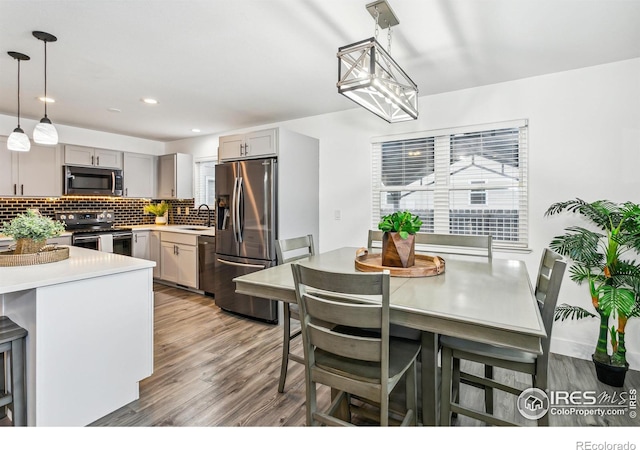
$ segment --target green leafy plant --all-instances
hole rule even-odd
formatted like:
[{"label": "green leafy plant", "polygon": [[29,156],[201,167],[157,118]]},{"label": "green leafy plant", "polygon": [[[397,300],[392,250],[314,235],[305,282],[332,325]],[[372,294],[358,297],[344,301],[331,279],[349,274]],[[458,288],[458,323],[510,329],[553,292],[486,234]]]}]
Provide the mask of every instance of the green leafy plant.
[{"label": "green leafy plant", "polygon": [[145,213],[150,214],[157,216],[163,216],[170,209],[170,205],[164,201],[160,201],[162,202],[154,204],[152,203],[145,205],[143,209]]},{"label": "green leafy plant", "polygon": [[408,211],[403,211],[401,212],[396,212],[382,217],[382,218],[378,225],[378,229],[384,232],[398,232],[402,239],[406,239],[409,235],[413,235],[420,230],[422,223],[421,219],[417,216]]},{"label": "green leafy plant", "polygon": [[[625,259],[629,253],[636,253],[640,251],[640,205],[629,202],[619,204],[604,199],[590,203],[579,199],[552,204],[544,215],[548,216],[566,212],[578,214],[601,231],[594,231],[578,226],[565,228],[566,233],[553,239],[549,245],[552,249],[574,261],[569,271],[573,281],[580,285],[584,283],[588,285],[592,304],[596,314],[583,308],[566,304],[562,304],[556,308],[554,320],[600,318],[600,325],[598,339],[593,357],[595,361],[614,366],[626,366],[625,330],[628,318],[640,317],[640,264],[633,260]],[[612,354],[607,353],[611,343]],[[618,324],[610,327],[610,321]]]},{"label": "green leafy plant", "polygon": [[38,211],[30,209],[24,213],[17,216],[9,222],[3,222],[3,226],[0,232],[16,240],[21,239],[31,239],[35,241],[39,241],[58,236],[66,229],[63,223],[41,215]]}]

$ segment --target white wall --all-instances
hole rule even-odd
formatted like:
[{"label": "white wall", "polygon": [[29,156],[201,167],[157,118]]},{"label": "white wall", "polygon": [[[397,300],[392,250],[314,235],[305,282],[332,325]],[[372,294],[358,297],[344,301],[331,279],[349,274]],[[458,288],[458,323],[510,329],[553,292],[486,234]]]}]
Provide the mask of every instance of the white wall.
[{"label": "white wall", "polygon": [[[116,150],[137,153],[160,155],[164,154],[165,143],[162,142],[105,132],[69,126],[62,125],[54,123],[59,135],[59,142],[63,144],[70,144]],[[16,126],[16,117],[0,114],[0,129],[7,137]],[[34,129],[38,122],[33,120],[21,118],[20,120],[21,126],[25,133],[31,138]]]},{"label": "white wall", "polygon": [[[360,108],[269,125],[283,127],[318,138],[320,142],[320,252],[343,246],[360,246],[366,243],[367,230],[371,225],[371,180],[370,141],[371,137],[517,119],[529,119],[530,246],[533,251],[529,254],[497,254],[497,256],[524,259],[534,280],[542,249],[567,226],[575,224],[575,220],[568,216],[545,218],[544,213],[553,202],[579,197],[588,201],[603,199],[640,202],[640,178],[636,173],[640,163],[640,58],[620,62],[420,98],[420,118],[416,121],[391,125]],[[597,322],[555,323],[552,351],[589,359],[597,340]],[[218,135],[211,135],[167,143],[166,152],[191,152],[197,157],[216,155]],[[640,320],[631,320],[627,327],[628,357],[632,368],[640,370]],[[578,287],[567,277],[564,282],[559,301],[589,307],[590,303],[586,287]],[[335,210],[341,211],[341,220],[334,220]]]}]

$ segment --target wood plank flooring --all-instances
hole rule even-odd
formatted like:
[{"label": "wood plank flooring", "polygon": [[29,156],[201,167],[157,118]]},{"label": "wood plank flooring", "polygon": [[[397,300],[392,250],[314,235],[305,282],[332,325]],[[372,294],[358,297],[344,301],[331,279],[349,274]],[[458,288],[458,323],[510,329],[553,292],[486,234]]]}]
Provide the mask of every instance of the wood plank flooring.
[{"label": "wood plank flooring", "polygon": [[[303,367],[291,361],[284,394],[277,393],[281,351],[282,328],[246,319],[221,311],[211,298],[155,283],[154,374],[140,383],[140,398],[90,425],[102,427],[139,427],[158,426],[181,427],[258,427],[305,426],[305,393]],[[550,377],[550,389],[612,391],[614,388],[598,383],[591,362],[552,354]],[[549,417],[551,426],[636,426],[640,423],[627,415],[602,417],[569,415]],[[535,427],[535,423],[527,423],[514,408],[514,397],[499,393],[495,401],[496,415]],[[482,404],[482,391],[462,385],[461,392],[462,402],[480,408]],[[640,387],[640,372],[629,371],[624,390]],[[453,423],[458,426],[483,426],[484,424],[469,418],[459,417]],[[320,406],[327,407],[329,390],[322,387],[318,395]],[[496,378],[513,378],[513,373],[496,369]],[[481,368],[468,365],[465,369],[479,372]],[[527,378],[516,378],[516,382],[527,384]],[[300,344],[295,344],[292,351],[300,351]],[[0,425],[8,425],[5,418]]]}]

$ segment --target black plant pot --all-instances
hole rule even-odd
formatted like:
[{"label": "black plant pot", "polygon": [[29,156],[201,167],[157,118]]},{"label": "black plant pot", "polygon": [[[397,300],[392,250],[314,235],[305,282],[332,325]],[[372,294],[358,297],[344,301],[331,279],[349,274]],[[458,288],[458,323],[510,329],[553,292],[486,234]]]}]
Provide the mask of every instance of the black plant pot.
[{"label": "black plant pot", "polygon": [[625,367],[608,365],[601,362],[597,361],[591,357],[595,365],[598,380],[603,383],[615,387],[622,387],[624,383],[625,377],[629,367],[628,362]]}]

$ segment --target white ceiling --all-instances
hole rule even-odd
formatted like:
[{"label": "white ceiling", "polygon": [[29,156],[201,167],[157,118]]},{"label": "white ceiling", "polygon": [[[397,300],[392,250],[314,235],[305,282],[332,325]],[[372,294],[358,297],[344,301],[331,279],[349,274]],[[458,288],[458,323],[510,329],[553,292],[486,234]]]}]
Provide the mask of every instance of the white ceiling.
[{"label": "white ceiling", "polygon": [[[6,52],[19,50],[32,58],[22,63],[21,96],[23,117],[40,120],[45,108],[36,98],[43,94],[44,44],[31,35],[35,29],[57,35],[58,41],[48,45],[48,94],[57,101],[49,107],[49,118],[56,123],[163,141],[170,141],[195,136],[191,128],[199,128],[204,135],[353,108],[355,104],[337,93],[337,48],[374,35],[374,21],[364,6],[372,0],[0,0],[0,114],[16,115],[17,63]],[[417,84],[421,96],[640,57],[640,0],[387,0],[401,23],[393,29],[391,54]],[[139,101],[144,97],[155,97],[160,103],[152,107]],[[378,38],[386,48],[386,30]]]}]

